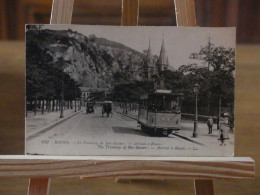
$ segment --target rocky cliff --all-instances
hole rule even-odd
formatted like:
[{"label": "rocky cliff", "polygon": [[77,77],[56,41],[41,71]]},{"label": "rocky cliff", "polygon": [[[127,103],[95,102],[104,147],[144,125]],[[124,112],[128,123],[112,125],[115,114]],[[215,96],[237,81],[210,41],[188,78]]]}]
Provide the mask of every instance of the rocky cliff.
[{"label": "rocky cliff", "polygon": [[27,41],[33,41],[41,50],[46,52],[52,56],[54,63],[62,60],[66,65],[65,71],[69,73],[79,84],[80,86],[93,87],[112,87],[118,80],[116,77],[123,75],[124,80],[141,80],[143,73],[142,66],[145,55],[122,44],[102,38],[95,37],[95,35],[86,36],[71,30],[66,30],[56,31],[45,29],[34,29],[27,31],[26,36]]}]

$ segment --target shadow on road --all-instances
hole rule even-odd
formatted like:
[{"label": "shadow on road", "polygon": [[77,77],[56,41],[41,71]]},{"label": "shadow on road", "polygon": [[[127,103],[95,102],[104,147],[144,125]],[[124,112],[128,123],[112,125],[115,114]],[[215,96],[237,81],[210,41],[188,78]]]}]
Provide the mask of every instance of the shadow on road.
[{"label": "shadow on road", "polygon": [[148,135],[141,131],[142,130],[126,127],[121,127],[115,126],[117,127],[112,127],[113,131],[116,133],[123,134],[127,134],[138,135],[146,137],[152,137]]},{"label": "shadow on road", "polygon": [[97,115],[85,114],[86,116],[90,116],[92,118],[104,118],[102,119],[109,118],[113,118],[111,116],[107,117],[106,115],[102,116],[103,115]]},{"label": "shadow on road", "polygon": [[91,118],[107,118],[109,117],[105,117],[94,115],[95,116],[91,116]]}]

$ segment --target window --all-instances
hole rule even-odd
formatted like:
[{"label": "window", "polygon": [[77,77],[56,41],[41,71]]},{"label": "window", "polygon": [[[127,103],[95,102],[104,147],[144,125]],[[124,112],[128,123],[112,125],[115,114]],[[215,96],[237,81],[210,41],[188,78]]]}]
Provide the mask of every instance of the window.
[{"label": "window", "polygon": [[149,97],[148,106],[148,110],[152,111],[165,112],[174,112],[178,109],[179,111],[179,105],[178,98],[170,94],[150,94]]}]

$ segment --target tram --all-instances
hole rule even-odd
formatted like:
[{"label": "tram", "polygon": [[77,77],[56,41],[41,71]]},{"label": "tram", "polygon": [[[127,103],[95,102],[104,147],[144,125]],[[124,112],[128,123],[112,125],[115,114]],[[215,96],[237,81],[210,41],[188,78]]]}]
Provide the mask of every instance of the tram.
[{"label": "tram", "polygon": [[173,130],[180,131],[181,118],[180,101],[180,97],[184,94],[178,93],[173,93],[169,90],[156,90],[153,92],[145,94],[140,97],[138,117],[138,122],[141,126],[141,129],[146,133],[156,136],[167,136],[173,132]]}]

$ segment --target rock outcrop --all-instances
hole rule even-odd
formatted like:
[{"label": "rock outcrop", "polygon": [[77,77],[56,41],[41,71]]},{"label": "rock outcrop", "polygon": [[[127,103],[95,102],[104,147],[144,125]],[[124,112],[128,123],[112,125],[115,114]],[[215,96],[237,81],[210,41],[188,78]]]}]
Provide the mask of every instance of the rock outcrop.
[{"label": "rock outcrop", "polygon": [[47,51],[52,56],[54,63],[62,59],[63,62],[66,63],[66,67],[63,71],[69,72],[70,76],[76,80],[80,86],[91,87],[105,87],[112,88],[116,82],[115,75],[122,74],[127,81],[136,80],[140,80],[144,74],[142,67],[145,54],[136,51],[122,44],[102,38],[95,37],[95,35],[86,36],[71,30],[61,30],[57,31],[46,29],[31,30],[27,31],[26,38],[34,41],[42,51]]}]

